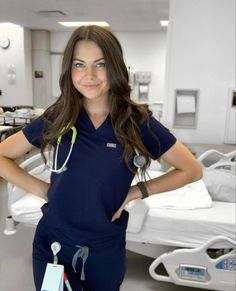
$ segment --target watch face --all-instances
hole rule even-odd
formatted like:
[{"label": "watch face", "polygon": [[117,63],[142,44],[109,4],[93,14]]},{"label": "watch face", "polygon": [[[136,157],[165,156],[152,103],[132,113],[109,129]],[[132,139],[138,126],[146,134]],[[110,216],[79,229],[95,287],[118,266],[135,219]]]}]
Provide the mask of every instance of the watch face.
[{"label": "watch face", "polygon": [[4,49],[8,48],[10,44],[10,39],[7,37],[0,37],[0,47]]}]

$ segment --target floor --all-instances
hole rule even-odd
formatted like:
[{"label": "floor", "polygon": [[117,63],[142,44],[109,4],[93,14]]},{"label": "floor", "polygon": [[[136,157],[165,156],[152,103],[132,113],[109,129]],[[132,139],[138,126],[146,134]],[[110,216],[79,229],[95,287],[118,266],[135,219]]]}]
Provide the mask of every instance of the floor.
[{"label": "floor", "polygon": [[[3,232],[5,225],[5,218],[7,215],[7,203],[6,184],[0,177],[0,291],[31,291],[35,290],[33,285],[31,261],[31,252],[32,248],[31,245],[34,234],[34,229],[30,227],[20,226],[17,227],[18,230],[16,234],[12,236],[5,236]],[[188,287],[177,286],[170,283],[158,282],[153,279],[149,276],[148,268],[153,259],[127,251],[127,272],[120,291],[193,291],[191,290],[200,291],[204,289],[199,289]]]}]

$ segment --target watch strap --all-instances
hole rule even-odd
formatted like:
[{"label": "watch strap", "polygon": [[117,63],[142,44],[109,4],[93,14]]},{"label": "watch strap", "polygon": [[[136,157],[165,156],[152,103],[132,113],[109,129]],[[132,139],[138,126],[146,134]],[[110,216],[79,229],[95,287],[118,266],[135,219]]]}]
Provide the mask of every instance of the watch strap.
[{"label": "watch strap", "polygon": [[144,182],[139,182],[136,184],[140,191],[142,195],[142,199],[144,199],[148,197],[149,197],[149,195],[146,187]]}]

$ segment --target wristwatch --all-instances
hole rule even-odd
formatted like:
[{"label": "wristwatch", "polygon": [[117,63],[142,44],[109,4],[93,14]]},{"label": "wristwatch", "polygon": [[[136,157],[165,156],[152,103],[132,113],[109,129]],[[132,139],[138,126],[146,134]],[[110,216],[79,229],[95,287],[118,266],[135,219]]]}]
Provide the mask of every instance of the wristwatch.
[{"label": "wristwatch", "polygon": [[144,182],[139,182],[138,181],[137,186],[142,194],[142,199],[144,199],[148,197],[149,197],[149,195],[146,187]]}]

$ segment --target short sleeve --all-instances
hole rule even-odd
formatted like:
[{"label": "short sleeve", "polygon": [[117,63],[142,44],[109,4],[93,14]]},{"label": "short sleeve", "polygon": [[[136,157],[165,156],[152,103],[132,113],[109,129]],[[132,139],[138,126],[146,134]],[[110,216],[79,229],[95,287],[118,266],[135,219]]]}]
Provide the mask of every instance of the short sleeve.
[{"label": "short sleeve", "polygon": [[43,132],[45,122],[44,121],[42,117],[38,117],[29,124],[27,125],[23,128],[23,132],[25,136],[30,143],[36,147],[40,148],[40,147],[41,141],[40,143],[41,138],[42,130]]},{"label": "short sleeve", "polygon": [[176,138],[169,130],[168,128],[167,128],[154,118],[153,116],[149,115],[148,119],[140,125],[141,135],[141,136],[143,143],[155,160],[156,159],[157,159],[161,156],[175,144],[177,139]]}]

